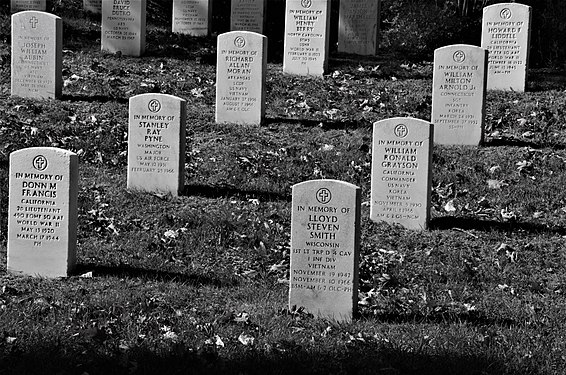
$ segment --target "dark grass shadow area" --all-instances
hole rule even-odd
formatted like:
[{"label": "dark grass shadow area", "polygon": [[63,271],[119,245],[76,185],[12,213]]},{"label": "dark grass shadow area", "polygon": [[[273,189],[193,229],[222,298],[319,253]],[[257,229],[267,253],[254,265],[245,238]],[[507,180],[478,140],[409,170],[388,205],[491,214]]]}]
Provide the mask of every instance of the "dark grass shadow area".
[{"label": "dark grass shadow area", "polygon": [[561,71],[548,69],[542,69],[536,70],[530,70],[528,74],[527,89],[528,92],[540,92],[554,90],[560,91],[566,89],[566,71],[562,70]]},{"label": "dark grass shadow area", "polygon": [[262,124],[266,126],[277,124],[278,125],[284,124],[288,124],[299,125],[307,127],[321,127],[322,129],[333,130],[339,130],[352,129],[367,128],[371,127],[370,122],[366,121],[332,121],[324,120],[302,119],[291,118],[275,117],[270,118],[266,118]]},{"label": "dark grass shadow area", "polygon": [[509,318],[499,318],[489,317],[478,311],[471,311],[467,313],[442,312],[436,312],[429,314],[420,313],[402,314],[386,313],[388,314],[376,314],[369,311],[367,312],[361,312],[358,317],[363,319],[376,320],[380,323],[397,324],[455,324],[468,323],[477,327],[488,326],[501,326],[509,328],[519,325],[516,320]]},{"label": "dark grass shadow area", "polygon": [[235,278],[221,277],[211,274],[204,275],[202,274],[189,274],[147,269],[142,269],[124,265],[116,266],[108,266],[85,263],[83,264],[78,264],[72,275],[77,276],[88,272],[93,272],[93,277],[111,277],[137,279],[149,280],[163,282],[170,282],[186,284],[196,286],[206,285],[219,287],[236,286],[238,281]]},{"label": "dark grass shadow area", "polygon": [[247,348],[244,352],[231,353],[231,358],[223,358],[224,349],[219,350],[213,345],[204,345],[197,349],[188,348],[179,343],[174,349],[160,350],[159,354],[144,348],[130,348],[126,352],[115,348],[113,353],[103,354],[92,349],[88,342],[66,351],[56,344],[35,346],[29,351],[4,354],[0,357],[0,373],[5,374],[152,374],[242,374],[250,375],[281,374],[326,374],[423,375],[472,375],[487,374],[491,375],[521,373],[507,366],[504,358],[498,358],[493,355],[479,355],[472,353],[444,354],[428,354],[431,350],[395,347],[387,342],[372,341],[344,345],[329,353],[304,347],[299,343],[292,341],[284,341],[266,344],[266,349]]},{"label": "dark grass shadow area", "polygon": [[209,198],[236,197],[259,199],[262,201],[291,201],[291,194],[286,194],[278,192],[269,192],[257,190],[248,190],[240,189],[234,186],[229,186],[225,185],[217,186],[194,184],[189,184],[184,186],[182,193],[185,196],[197,196]]},{"label": "dark grass shadow area", "polygon": [[118,97],[114,97],[102,95],[91,95],[63,94],[61,98],[62,101],[79,102],[87,102],[91,103],[96,102],[100,103],[115,102],[123,104],[129,104],[129,98]]},{"label": "dark grass shadow area", "polygon": [[521,231],[533,234],[539,234],[544,233],[558,235],[566,235],[566,228],[562,227],[549,227],[543,224],[518,222],[511,221],[507,222],[501,222],[493,220],[481,220],[473,218],[446,216],[431,219],[429,226],[430,230],[440,230],[457,229],[468,230],[491,231],[495,231],[512,232]]},{"label": "dark grass shadow area", "polygon": [[523,140],[508,138],[499,138],[495,139],[491,139],[483,143],[482,146],[487,147],[500,147],[504,146],[513,147],[527,147],[531,148],[536,149],[550,148],[556,150],[562,150],[566,149],[566,145],[553,143],[554,144],[540,144],[535,142]]}]

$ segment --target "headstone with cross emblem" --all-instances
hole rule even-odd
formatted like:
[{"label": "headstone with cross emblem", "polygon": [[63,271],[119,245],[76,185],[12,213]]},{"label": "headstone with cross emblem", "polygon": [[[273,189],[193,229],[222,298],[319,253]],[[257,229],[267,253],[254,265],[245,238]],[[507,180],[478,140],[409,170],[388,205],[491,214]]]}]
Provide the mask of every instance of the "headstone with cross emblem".
[{"label": "headstone with cross emblem", "polygon": [[328,60],[329,39],[330,7],[331,0],[287,0],[286,3],[283,69],[284,73],[299,75],[303,75],[322,76],[327,68]]},{"label": "headstone with cross emblem", "polygon": [[381,0],[351,0],[345,1],[340,1],[338,31],[338,52],[362,55],[375,55],[377,51],[378,46],[380,11]]},{"label": "headstone with cross emblem", "polygon": [[46,12],[46,0],[11,0],[11,12],[14,13],[21,11],[31,10]]},{"label": "headstone with cross emblem", "polygon": [[219,35],[217,43],[216,105],[216,114],[215,118],[217,123],[230,123],[258,125],[263,121],[265,110],[265,85],[267,58],[267,38],[260,34],[244,31],[234,31]]},{"label": "headstone with cross emblem", "polygon": [[62,93],[62,22],[61,18],[49,13],[36,11],[24,11],[12,15],[12,26],[11,83],[11,95],[30,98],[50,99],[59,98]]},{"label": "headstone with cross emblem", "polygon": [[266,0],[232,0],[231,3],[230,28],[231,31],[249,31],[262,34],[264,29],[265,11]]},{"label": "headstone with cross emblem", "polygon": [[294,310],[303,308],[308,312],[320,317],[341,321],[349,321],[356,313],[357,308],[360,229],[361,188],[343,181],[331,180],[314,180],[297,184],[292,187],[291,250],[289,297],[289,309]]},{"label": "headstone with cross emblem", "polygon": [[373,131],[371,189],[370,219],[377,222],[383,221],[400,225],[408,229],[427,229],[429,220],[431,183],[431,161],[433,138],[433,125],[420,119],[398,117],[374,122]]},{"label": "headstone with cross emblem", "polygon": [[52,147],[33,147],[13,152],[10,157],[7,264],[8,271],[12,273],[44,277],[65,277],[74,269],[76,261],[78,168],[78,156],[72,152]]},{"label": "headstone with cross emblem", "polygon": [[212,11],[211,0],[173,0],[173,11],[172,32],[177,33],[195,36],[207,36],[210,32],[210,28]]},{"label": "headstone with cross emblem", "polygon": [[83,0],[83,9],[86,11],[96,14],[101,14],[102,12],[102,0]]},{"label": "headstone with cross emblem", "polygon": [[186,134],[186,100],[174,96],[163,94],[142,94],[130,98],[129,106],[128,160],[127,183],[128,189],[153,193],[178,195],[184,189],[184,175]]},{"label": "headstone with cross emblem", "polygon": [[144,54],[146,42],[146,0],[104,0],[102,4],[101,46],[102,51],[113,53],[119,53],[126,56],[140,56]]},{"label": "headstone with cross emblem", "polygon": [[434,58],[432,110],[432,122],[434,126],[434,140],[435,144],[454,145],[478,145],[483,141],[484,131],[485,98],[486,86],[487,58],[487,50],[479,47],[470,45],[459,44],[440,48],[435,51]]},{"label": "headstone with cross emblem", "polygon": [[487,90],[510,90],[520,92],[525,92],[529,60],[531,25],[531,6],[515,3],[501,3],[488,6],[483,9],[481,46],[489,51],[487,85]]}]

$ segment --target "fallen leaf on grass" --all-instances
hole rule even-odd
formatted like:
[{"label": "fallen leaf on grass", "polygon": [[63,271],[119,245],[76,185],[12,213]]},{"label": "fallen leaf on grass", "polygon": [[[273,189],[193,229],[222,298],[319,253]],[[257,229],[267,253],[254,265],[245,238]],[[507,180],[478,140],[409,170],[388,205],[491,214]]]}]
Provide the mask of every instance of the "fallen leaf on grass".
[{"label": "fallen leaf on grass", "polygon": [[219,335],[215,335],[214,337],[214,341],[213,339],[209,339],[205,340],[205,344],[208,345],[214,345],[218,347],[225,347],[225,345],[223,341]]},{"label": "fallen leaf on grass", "polygon": [[244,345],[247,346],[253,345],[255,340],[254,337],[251,336],[244,333],[243,333],[238,337],[238,341]]},{"label": "fallen leaf on grass", "polygon": [[493,174],[502,168],[498,165],[490,167],[489,172],[491,174]]},{"label": "fallen leaf on grass", "polygon": [[515,212],[513,211],[509,211],[509,210],[505,208],[506,209],[501,209],[500,213],[502,218],[505,220],[513,220],[517,219],[517,216]]},{"label": "fallen leaf on grass", "polygon": [[454,205],[454,200],[450,200],[445,204],[444,209],[447,212],[454,212],[456,211],[456,207]]},{"label": "fallen leaf on grass", "polygon": [[487,180],[488,188],[491,189],[500,189],[505,186],[507,186],[509,185],[502,180],[497,180],[489,179],[491,180]]}]

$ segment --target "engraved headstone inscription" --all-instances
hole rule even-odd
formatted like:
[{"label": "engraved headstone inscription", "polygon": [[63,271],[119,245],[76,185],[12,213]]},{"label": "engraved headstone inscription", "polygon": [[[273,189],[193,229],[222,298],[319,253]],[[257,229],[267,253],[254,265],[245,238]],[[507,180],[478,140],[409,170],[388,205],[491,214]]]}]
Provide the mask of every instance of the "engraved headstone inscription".
[{"label": "engraved headstone inscription", "polygon": [[328,60],[329,38],[330,10],[330,0],[287,0],[286,4],[283,69],[284,73],[299,75],[303,75],[322,76],[327,68]]},{"label": "engraved headstone inscription", "polygon": [[128,160],[127,185],[128,189],[146,192],[165,194],[178,195],[184,187],[184,175],[186,134],[186,100],[174,96],[163,94],[142,94],[130,98],[129,105]]},{"label": "engraved headstone inscription", "polygon": [[102,12],[102,0],[83,0],[83,9],[86,11],[97,14],[101,14]]},{"label": "engraved headstone inscription", "polygon": [[360,219],[361,189],[355,185],[335,180],[314,180],[297,184],[292,187],[291,248],[289,301],[289,309],[302,308],[313,315],[338,321],[349,321],[357,312],[359,247],[360,241]]},{"label": "engraved headstone inscription", "polygon": [[125,56],[140,56],[145,52],[146,36],[146,0],[104,0],[102,4],[101,50],[112,53],[120,53]]},{"label": "engraved headstone inscription", "polygon": [[520,92],[525,92],[529,58],[531,23],[531,6],[515,3],[501,3],[488,6],[483,9],[481,46],[489,51],[488,60],[487,90],[510,90]]},{"label": "engraved headstone inscription", "polygon": [[459,44],[443,47],[435,50],[434,57],[432,113],[432,122],[434,126],[434,140],[435,144],[454,145],[478,145],[483,142],[487,62],[487,50],[476,46]]},{"label": "engraved headstone inscription", "polygon": [[31,10],[46,12],[46,0],[11,0],[11,12],[14,13],[21,11]]},{"label": "engraved headstone inscription", "polygon": [[231,0],[231,6],[230,29],[232,31],[248,31],[263,34],[264,26],[265,0]]},{"label": "engraved headstone inscription", "polygon": [[378,46],[380,11],[380,6],[381,0],[341,0],[339,10],[338,45],[338,52],[362,55],[375,55],[377,51]]},{"label": "engraved headstone inscription", "polygon": [[70,151],[49,147],[33,147],[13,152],[10,156],[8,226],[7,268],[10,273],[44,277],[66,277],[74,269],[76,262],[78,172],[78,156]]},{"label": "engraved headstone inscription", "polygon": [[235,31],[222,34],[218,37],[217,46],[216,106],[216,123],[233,123],[259,125],[263,121],[265,110],[265,81],[267,61],[267,37],[257,33],[242,31]]},{"label": "engraved headstone inscription", "polygon": [[24,11],[12,15],[12,26],[11,44],[12,48],[11,61],[11,95],[30,98],[52,99],[60,97],[62,92],[62,22],[61,18],[45,12],[31,11]]},{"label": "engraved headstone inscription", "polygon": [[177,33],[195,36],[206,36],[210,33],[211,13],[212,9],[211,4],[211,0],[173,0],[173,11],[172,32]]},{"label": "engraved headstone inscription", "polygon": [[370,219],[377,222],[382,221],[399,224],[408,229],[424,229],[428,227],[430,207],[431,164],[433,137],[433,125],[423,120],[399,117],[382,120],[374,123],[373,130]]}]

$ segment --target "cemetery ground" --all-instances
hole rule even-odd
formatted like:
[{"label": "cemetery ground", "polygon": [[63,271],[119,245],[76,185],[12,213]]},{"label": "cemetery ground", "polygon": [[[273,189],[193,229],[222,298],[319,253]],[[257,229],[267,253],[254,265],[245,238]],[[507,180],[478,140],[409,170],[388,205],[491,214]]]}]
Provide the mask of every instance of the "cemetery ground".
[{"label": "cemetery ground", "polygon": [[[487,93],[486,142],[482,147],[435,146],[433,157],[432,221],[430,231],[412,231],[368,220],[372,122],[401,115],[430,120],[432,62],[409,62],[388,53],[375,58],[332,57],[328,76],[318,79],[282,75],[280,56],[273,48],[268,66],[266,120],[262,126],[214,125],[215,39],[172,36],[166,28],[149,24],[147,55],[139,59],[100,53],[98,22],[77,11],[64,16],[64,87],[61,101],[32,100],[10,97],[10,24],[7,12],[0,16],[0,374],[23,373],[94,374],[167,372],[171,373],[438,374],[562,374],[566,366],[566,256],[564,250],[566,235],[566,82],[543,71],[531,72],[527,93],[491,92]],[[347,181],[363,188],[359,315],[349,324],[314,318],[299,309],[287,310],[291,185],[320,177]],[[56,146],[79,154],[78,269],[73,277],[53,280],[16,277],[5,272],[8,189],[8,157],[11,152],[31,146]],[[178,198],[126,191],[128,97],[147,92],[169,93],[188,100],[185,190]]]}]

